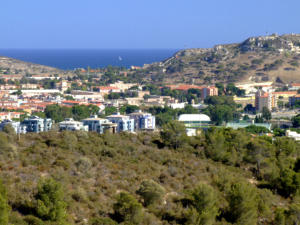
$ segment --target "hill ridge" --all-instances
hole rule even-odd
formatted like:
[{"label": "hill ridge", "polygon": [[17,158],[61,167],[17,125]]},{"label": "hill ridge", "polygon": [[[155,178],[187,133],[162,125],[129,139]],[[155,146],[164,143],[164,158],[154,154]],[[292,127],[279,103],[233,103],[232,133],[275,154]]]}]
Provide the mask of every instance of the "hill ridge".
[{"label": "hill ridge", "polygon": [[[282,35],[272,34],[274,35],[250,37],[240,43],[224,44],[220,44],[216,45],[211,48],[198,48],[184,49],[177,52],[171,57],[161,62],[151,64],[144,67],[147,73],[151,75],[154,79],[151,81],[165,83],[196,83],[201,84],[206,83],[225,82],[238,82],[247,80],[258,81],[273,81],[280,80],[287,83],[294,81],[300,82],[300,34],[286,34]],[[149,79],[149,76],[145,79]]]}]

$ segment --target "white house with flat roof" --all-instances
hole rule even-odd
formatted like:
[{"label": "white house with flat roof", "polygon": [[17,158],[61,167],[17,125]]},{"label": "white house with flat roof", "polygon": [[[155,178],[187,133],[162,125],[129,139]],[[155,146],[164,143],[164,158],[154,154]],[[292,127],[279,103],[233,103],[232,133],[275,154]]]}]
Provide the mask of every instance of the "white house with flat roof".
[{"label": "white house with flat roof", "polygon": [[294,131],[288,130],[286,132],[286,136],[294,139],[297,141],[300,141],[300,134]]},{"label": "white house with flat roof", "polygon": [[59,123],[59,127],[60,131],[66,130],[71,131],[76,131],[80,130],[84,131],[88,131],[88,126],[85,126],[82,122],[76,121],[75,122],[73,118],[67,118],[66,120]]},{"label": "white house with flat roof", "polygon": [[85,126],[87,126],[89,131],[93,131],[101,134],[104,133],[106,127],[110,124],[112,125],[112,124],[108,119],[100,118],[96,117],[98,116],[92,116],[89,118],[83,119],[82,121]]}]

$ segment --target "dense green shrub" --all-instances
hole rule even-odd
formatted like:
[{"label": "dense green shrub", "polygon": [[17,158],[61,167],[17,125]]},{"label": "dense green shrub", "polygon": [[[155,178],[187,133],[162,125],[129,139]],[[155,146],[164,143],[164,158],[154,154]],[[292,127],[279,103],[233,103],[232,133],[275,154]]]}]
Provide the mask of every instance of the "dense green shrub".
[{"label": "dense green shrub", "polygon": [[215,224],[217,216],[220,214],[219,207],[219,201],[218,194],[215,190],[215,189],[208,185],[203,183],[201,183],[194,189],[190,192],[188,194],[188,199],[190,207],[191,207],[188,215],[189,215],[187,224],[199,225],[206,224],[206,225]]},{"label": "dense green shrub", "polygon": [[109,218],[94,218],[90,220],[89,225],[117,225],[117,222],[116,222]]},{"label": "dense green shrub", "polygon": [[167,124],[164,125],[161,131],[161,137],[165,145],[171,147],[175,149],[177,149],[182,146],[186,142],[187,138],[185,125],[177,121],[172,121]]},{"label": "dense green shrub", "polygon": [[232,184],[230,189],[228,193],[227,194],[227,201],[229,202],[229,206],[226,211],[225,216],[226,220],[235,224],[244,225],[250,225],[255,224],[257,223],[258,215],[258,204],[257,193],[254,188],[249,185],[250,184],[240,183],[234,183],[236,184]]},{"label": "dense green shrub", "polygon": [[118,222],[123,222],[131,224],[137,224],[135,225],[141,224],[141,223],[143,219],[143,208],[141,204],[131,195],[127,193],[123,192],[121,192],[117,197],[116,202],[113,206],[113,207],[115,214],[114,216]]},{"label": "dense green shrub", "polygon": [[38,190],[35,196],[36,203],[35,206],[35,212],[37,216],[38,217],[44,220],[54,221],[58,223],[58,224],[62,224],[65,222],[66,216],[66,204],[63,199],[64,194],[60,184],[52,179],[48,179],[44,180],[41,180],[38,185]]},{"label": "dense green shrub", "polygon": [[148,206],[154,203],[161,203],[163,200],[165,193],[165,189],[160,185],[154,181],[152,180],[144,180],[141,184],[138,190],[137,189],[137,194],[141,195],[144,201],[145,206]]}]

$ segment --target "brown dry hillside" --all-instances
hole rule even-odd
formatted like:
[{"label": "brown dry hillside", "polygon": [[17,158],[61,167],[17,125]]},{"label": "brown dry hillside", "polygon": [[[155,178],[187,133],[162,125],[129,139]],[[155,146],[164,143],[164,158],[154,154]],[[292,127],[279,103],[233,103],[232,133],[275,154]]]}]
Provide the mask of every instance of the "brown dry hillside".
[{"label": "brown dry hillside", "polygon": [[209,49],[188,49],[177,52],[174,56],[162,62],[144,66],[145,71],[148,75],[145,79],[161,83],[193,83],[198,84],[220,82],[232,82],[252,80],[253,81],[273,81],[289,83],[290,82],[300,82],[300,34],[292,34],[290,35],[284,35],[280,36],[276,35],[250,38],[241,43],[236,44],[218,45]]},{"label": "brown dry hillside", "polygon": [[11,58],[3,56],[0,56],[0,74],[4,73],[5,74],[22,74],[20,75],[35,74],[46,73],[53,74],[58,73],[61,71],[57,69],[52,67],[26,62]]}]

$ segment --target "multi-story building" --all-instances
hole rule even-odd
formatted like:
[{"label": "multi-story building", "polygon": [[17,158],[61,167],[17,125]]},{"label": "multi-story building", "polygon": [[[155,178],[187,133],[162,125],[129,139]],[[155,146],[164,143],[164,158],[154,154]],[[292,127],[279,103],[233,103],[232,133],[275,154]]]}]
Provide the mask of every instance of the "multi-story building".
[{"label": "multi-story building", "polygon": [[16,133],[20,133],[21,132],[20,127],[20,122],[16,122],[11,120],[3,120],[0,124],[0,131],[3,131],[5,126],[9,125],[14,129]]},{"label": "multi-story building", "polygon": [[213,86],[208,86],[210,87],[206,87],[202,88],[201,92],[202,98],[203,99],[204,99],[210,96],[217,96],[218,94],[218,88]]},{"label": "multi-story building", "polygon": [[271,111],[272,109],[272,108],[276,107],[276,98],[269,92],[265,92],[261,90],[260,90],[256,92],[255,99],[255,105],[256,111],[261,112],[262,112],[263,108],[265,107]]},{"label": "multi-story building", "polygon": [[21,84],[21,89],[37,89],[41,88],[41,85],[37,84],[34,84],[29,83],[25,84]]},{"label": "multi-story building", "polygon": [[289,85],[289,90],[291,91],[295,91],[300,90],[300,83],[293,83]]},{"label": "multi-story building", "polygon": [[0,120],[9,120],[16,119],[20,119],[20,116],[25,113],[21,112],[0,112]]},{"label": "multi-story building", "polygon": [[140,111],[138,112],[136,112],[129,114],[130,119],[134,119],[134,126],[135,130],[154,130],[155,128],[155,116],[151,116],[153,115],[149,113],[144,113]]},{"label": "multi-story building", "polygon": [[69,82],[65,80],[61,80],[60,82],[56,83],[56,88],[57,88],[62,91],[64,92],[65,91],[69,88],[71,88],[71,82]]},{"label": "multi-story building", "polygon": [[300,94],[290,97],[289,98],[289,105],[292,106],[293,106],[297,103],[295,102],[300,102]]},{"label": "multi-story building", "polygon": [[51,130],[52,126],[52,120],[47,118],[48,119],[43,119],[36,116],[31,116],[33,117],[26,118],[21,124],[22,129],[20,129],[24,131],[24,133],[29,132],[35,132],[35,133],[48,131]]},{"label": "multi-story building", "polygon": [[246,96],[242,97],[234,96],[233,99],[236,104],[239,104],[243,106],[241,107],[244,107],[249,104],[254,105],[255,105],[255,96],[253,95],[254,96],[250,95],[252,96]]},{"label": "multi-story building", "polygon": [[93,116],[89,118],[87,118],[83,120],[82,121],[83,124],[88,127],[88,131],[91,131],[96,132],[101,134],[105,132],[105,129],[111,125],[111,127],[115,127],[114,126],[108,119],[98,118],[97,116]]},{"label": "multi-story building", "polygon": [[134,86],[138,86],[138,84],[136,83],[125,83],[122,81],[118,81],[114,83],[109,85],[110,87],[114,87],[119,89],[120,91],[124,92],[130,88]]},{"label": "multi-story building", "polygon": [[92,88],[92,89],[101,93],[104,95],[112,93],[118,93],[122,91],[119,88],[110,86],[95,86],[93,87]]},{"label": "multi-story building", "polygon": [[187,91],[191,89],[197,89],[201,91],[201,95],[202,99],[204,99],[210,96],[217,96],[218,94],[218,88],[214,86],[205,86],[187,85],[166,85],[172,90],[176,90]]},{"label": "multi-story building", "polygon": [[297,95],[297,91],[283,91],[279,92],[273,92],[272,94],[274,97],[276,102],[280,100],[280,101],[287,102],[289,101],[289,97],[293,97],[293,96]]},{"label": "multi-story building", "polygon": [[88,126],[85,126],[82,122],[76,121],[75,122],[73,118],[67,118],[66,120],[59,123],[59,127],[60,131],[66,130],[71,131],[78,131],[76,130],[88,131]]},{"label": "multi-story building", "polygon": [[121,115],[119,113],[117,114],[112,115],[105,117],[111,122],[117,124],[116,131],[119,132],[126,131],[130,132],[134,132],[134,128],[135,124],[134,123],[134,119],[131,119],[129,116]]}]

